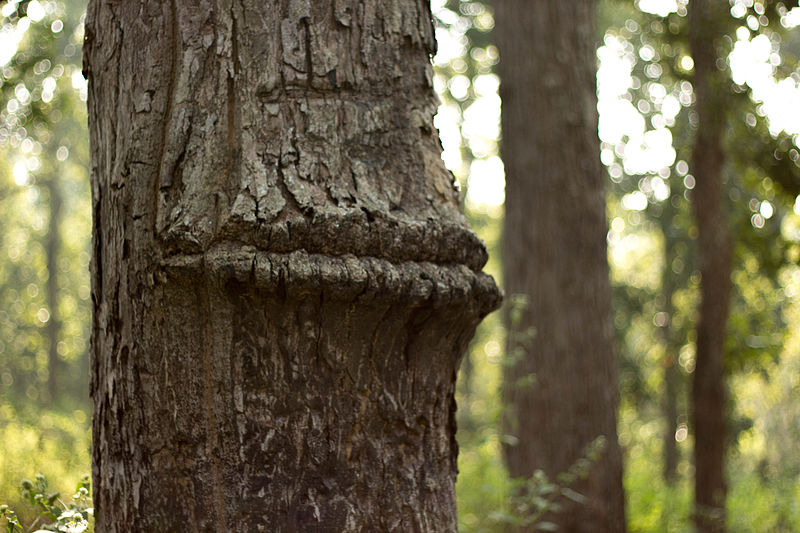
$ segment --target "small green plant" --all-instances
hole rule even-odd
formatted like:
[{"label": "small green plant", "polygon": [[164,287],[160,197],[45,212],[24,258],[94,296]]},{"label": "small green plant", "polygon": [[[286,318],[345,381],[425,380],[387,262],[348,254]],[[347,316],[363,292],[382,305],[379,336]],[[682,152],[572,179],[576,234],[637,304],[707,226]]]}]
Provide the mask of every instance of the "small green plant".
[{"label": "small green plant", "polygon": [[0,505],[0,519],[4,519],[6,523],[7,533],[25,533],[45,531],[50,531],[66,533],[81,533],[91,531],[90,519],[93,515],[93,510],[91,506],[90,485],[89,475],[85,475],[77,485],[76,490],[71,502],[67,504],[61,499],[59,492],[49,492],[48,482],[45,476],[37,473],[33,481],[24,478],[20,484],[22,498],[33,506],[40,515],[28,527],[24,527],[20,521],[16,512],[10,509],[8,505]]},{"label": "small green plant", "polygon": [[13,533],[16,528],[23,529],[16,514],[13,510],[9,509],[8,505],[2,504],[0,507],[0,517],[6,521],[7,528],[9,533]]},{"label": "small green plant", "polygon": [[598,461],[606,445],[605,437],[599,436],[585,448],[584,453],[568,470],[559,474],[555,482],[550,480],[542,470],[537,470],[530,478],[513,480],[515,487],[509,502],[509,510],[492,513],[491,518],[497,523],[517,528],[523,528],[544,531],[555,531],[559,528],[555,523],[544,520],[547,514],[556,514],[562,511],[562,503],[564,498],[582,505],[586,503],[587,498],[570,487],[579,480],[586,479],[593,464]]}]

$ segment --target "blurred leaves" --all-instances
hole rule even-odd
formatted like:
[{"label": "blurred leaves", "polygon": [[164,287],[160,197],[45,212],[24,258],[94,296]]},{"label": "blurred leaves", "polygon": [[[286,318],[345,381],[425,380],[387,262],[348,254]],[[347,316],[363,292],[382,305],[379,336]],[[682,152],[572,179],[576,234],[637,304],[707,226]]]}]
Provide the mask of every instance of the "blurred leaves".
[{"label": "blurred leaves", "polygon": [[11,0],[0,3],[0,204],[0,497],[13,504],[14,484],[29,468],[47,472],[59,485],[89,468],[88,366],[87,349],[90,318],[88,267],[90,224],[88,174],[88,150],[85,109],[86,86],[79,69],[84,1]]}]

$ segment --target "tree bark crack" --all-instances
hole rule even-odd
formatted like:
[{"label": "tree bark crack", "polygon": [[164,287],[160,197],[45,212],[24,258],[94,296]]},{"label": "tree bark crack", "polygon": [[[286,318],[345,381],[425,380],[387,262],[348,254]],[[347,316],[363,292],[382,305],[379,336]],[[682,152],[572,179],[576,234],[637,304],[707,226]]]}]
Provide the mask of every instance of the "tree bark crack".
[{"label": "tree bark crack", "polygon": [[[159,164],[156,185],[155,197],[158,198],[159,189],[170,187],[172,183],[172,176],[168,168],[165,173],[165,159],[168,154],[169,135],[172,123],[172,113],[175,97],[179,56],[182,50],[180,38],[176,0],[169,0],[169,15],[170,19],[169,32],[172,43],[172,52],[169,57],[170,63],[168,70],[169,76],[166,91],[166,107],[164,113],[162,134],[158,159]],[[123,54],[118,54],[119,58]]]},{"label": "tree bark crack", "polygon": [[[211,351],[215,340],[213,326],[211,320],[213,313],[212,304],[207,291],[202,291],[202,304],[205,309],[205,318],[203,326],[204,337],[203,342],[203,380],[205,399],[205,405],[203,411],[206,417],[206,453],[212,464],[214,481],[213,485],[216,521],[218,531],[227,531],[227,521],[223,491],[225,484],[220,472],[219,455],[218,449],[221,445],[219,434],[216,408],[213,364]],[[213,287],[213,280],[208,280],[209,285]]]}]

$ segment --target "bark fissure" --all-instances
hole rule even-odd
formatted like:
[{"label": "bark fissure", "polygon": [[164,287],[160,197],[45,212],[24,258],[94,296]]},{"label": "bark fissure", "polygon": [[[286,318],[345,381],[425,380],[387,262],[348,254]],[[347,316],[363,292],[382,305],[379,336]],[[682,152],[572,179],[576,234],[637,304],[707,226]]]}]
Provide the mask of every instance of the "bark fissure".
[{"label": "bark fissure", "polygon": [[237,17],[235,13],[236,0],[231,0],[230,16],[231,24],[231,52],[230,65],[226,82],[227,93],[228,149],[228,165],[229,183],[237,182],[240,172],[240,148],[242,143],[241,134],[241,109],[237,102],[238,98],[237,86],[240,75],[239,41],[237,25]]},{"label": "bark fissure", "polygon": [[314,73],[313,72],[311,42],[311,27],[308,16],[300,19],[303,30],[305,43],[305,58],[307,79],[306,84],[306,88],[311,88]]},{"label": "bark fissure", "polygon": [[[216,411],[217,407],[214,398],[215,391],[213,375],[211,348],[214,344],[214,334],[211,319],[214,315],[211,308],[212,304],[207,291],[202,291],[201,304],[205,311],[205,319],[203,325],[203,347],[202,368],[203,374],[205,403],[203,411],[205,415],[206,431],[208,436],[206,440],[207,448],[206,452],[211,459],[213,470],[213,486],[217,531],[225,531],[227,527],[227,520],[223,492],[225,485],[221,476],[218,452],[218,448],[222,446],[217,428],[218,424]],[[213,284],[215,281],[208,279],[207,284]]]},{"label": "bark fissure", "polygon": [[[170,130],[172,123],[172,113],[174,105],[176,82],[177,84],[179,55],[181,50],[180,36],[178,22],[178,12],[175,0],[169,0],[169,13],[170,21],[168,31],[169,37],[172,42],[172,53],[169,57],[169,65],[167,69],[169,76],[166,91],[166,107],[164,111],[163,126],[161,135],[158,171],[156,182],[158,189],[167,188],[172,185],[172,175],[171,168],[165,168],[166,160],[169,152]],[[122,60],[122,54],[117,54],[118,60]],[[159,191],[155,190],[155,197],[158,198]]]}]

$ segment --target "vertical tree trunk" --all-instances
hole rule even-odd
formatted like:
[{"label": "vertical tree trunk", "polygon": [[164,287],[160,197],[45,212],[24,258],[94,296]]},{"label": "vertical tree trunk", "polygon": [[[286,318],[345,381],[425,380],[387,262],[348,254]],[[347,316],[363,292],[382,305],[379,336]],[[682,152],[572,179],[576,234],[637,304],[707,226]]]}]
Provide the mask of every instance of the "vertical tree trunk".
[{"label": "vertical tree trunk", "polygon": [[697,101],[696,109],[698,120],[693,160],[693,170],[697,184],[692,196],[698,231],[698,248],[701,276],[700,303],[697,329],[696,362],[692,386],[692,418],[695,435],[695,501],[696,523],[701,531],[723,531],[725,492],[724,466],[726,429],[725,418],[724,353],[731,287],[732,241],[725,206],[723,176],[724,154],[722,144],[724,133],[725,109],[719,94],[727,89],[724,74],[717,66],[717,54],[715,39],[723,34],[717,30],[720,19],[724,21],[726,6],[711,0],[692,0],[689,12],[690,44],[694,62],[694,90]]},{"label": "vertical tree trunk", "polygon": [[492,279],[480,272],[487,254],[459,212],[458,195],[440,160],[440,145],[431,120],[436,108],[429,59],[435,45],[428,3],[416,0],[153,1],[95,2],[87,10],[85,67],[88,75],[94,221],[92,375],[95,503],[98,531],[455,531],[454,485],[456,466],[454,383],[458,363],[479,319],[498,304],[498,292]]},{"label": "vertical tree trunk", "polygon": [[663,476],[666,483],[672,485],[678,479],[677,468],[681,457],[677,446],[676,435],[678,428],[678,395],[680,380],[680,370],[677,364],[676,351],[672,350],[666,354],[664,364],[664,381],[665,385],[664,396],[664,407],[665,428],[663,436],[664,456]]},{"label": "vertical tree trunk", "polygon": [[60,376],[63,370],[63,366],[58,353],[58,345],[61,329],[61,323],[59,313],[59,272],[58,261],[61,251],[61,243],[60,232],[62,216],[61,214],[62,200],[57,171],[54,170],[47,184],[49,200],[49,217],[48,230],[45,249],[48,276],[47,287],[47,304],[50,316],[47,326],[48,348],[48,379],[46,395],[49,402],[53,403],[58,398],[60,391]]},{"label": "vertical tree trunk", "polygon": [[496,3],[496,25],[501,54],[500,66],[503,132],[502,152],[506,171],[506,208],[504,242],[506,291],[512,298],[523,294],[525,302],[519,318],[509,323],[509,363],[505,378],[508,432],[518,438],[518,444],[504,447],[512,477],[530,477],[536,469],[543,469],[553,480],[582,457],[585,447],[600,436],[606,439],[605,452],[592,467],[588,480],[575,488],[589,497],[586,504],[565,503],[564,511],[550,518],[564,531],[625,531],[621,454],[616,434],[617,366],[612,350],[610,287],[607,264],[604,177],[600,163],[597,133],[594,2],[585,0],[575,2],[510,0]]},{"label": "vertical tree trunk", "polygon": [[662,406],[665,425],[663,436],[663,479],[669,484],[673,484],[677,478],[677,468],[680,456],[676,440],[676,434],[678,427],[678,398],[681,382],[681,373],[678,364],[678,355],[681,343],[676,340],[676,333],[673,322],[674,312],[673,300],[676,289],[676,274],[672,270],[672,265],[676,255],[677,240],[673,223],[678,212],[669,198],[664,204],[660,219],[662,232],[664,239],[664,255],[665,261],[662,276],[661,296],[663,300],[662,311],[665,315],[665,323],[661,326],[662,340],[664,347],[663,370],[664,387],[662,399]]},{"label": "vertical tree trunk", "polygon": [[681,374],[678,365],[678,350],[676,344],[671,341],[672,329],[671,321],[673,312],[665,310],[668,314],[668,321],[664,328],[665,348],[664,367],[663,413],[665,424],[663,439],[663,456],[664,462],[663,471],[664,479],[668,484],[672,484],[678,479],[677,468],[680,459],[680,454],[677,446],[676,435],[678,427],[678,396],[680,388]]}]

